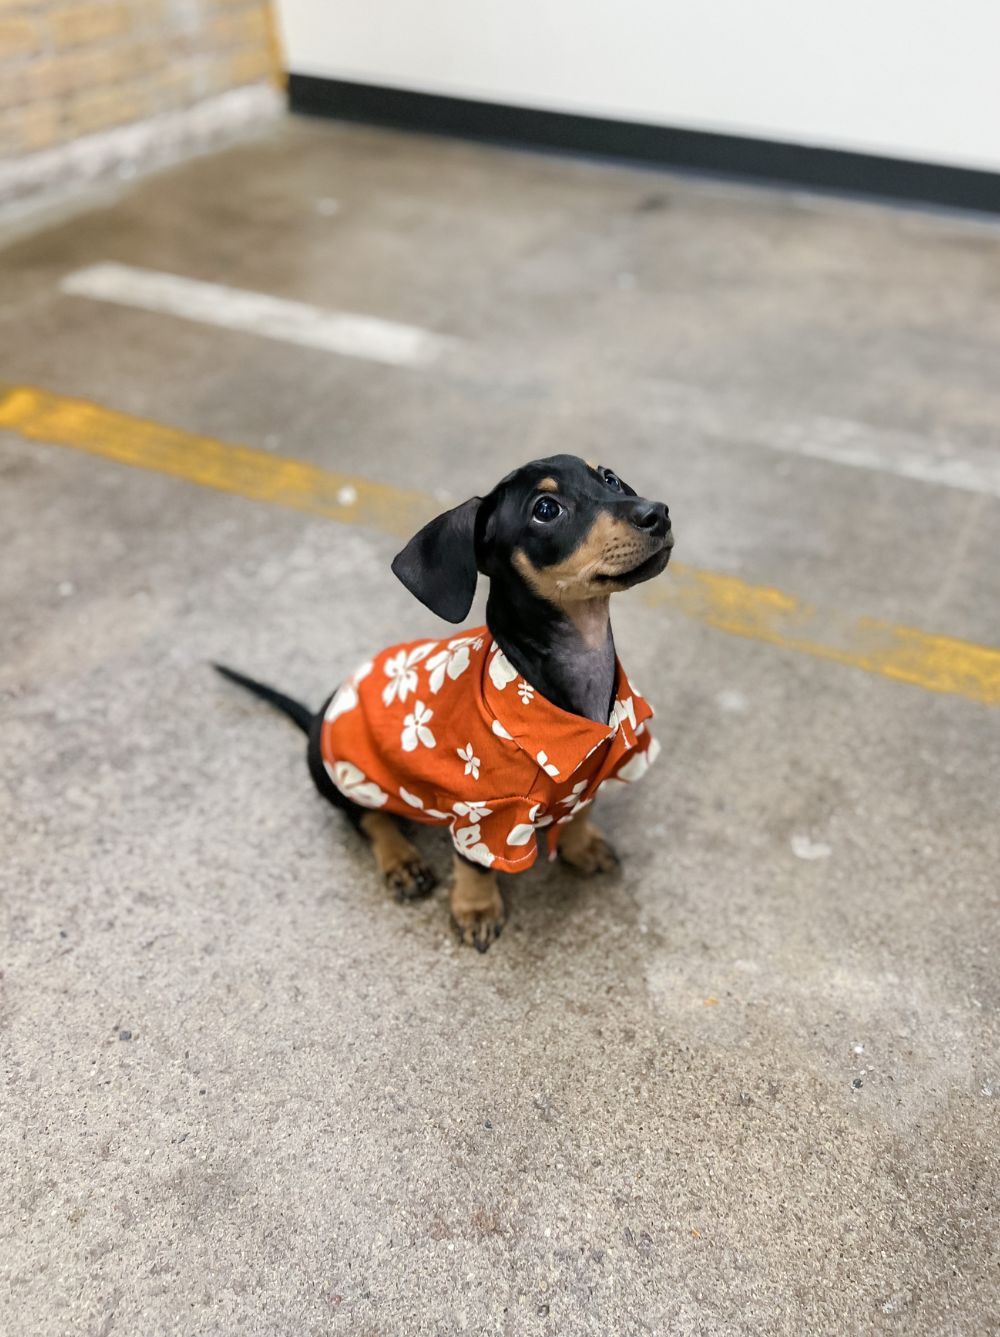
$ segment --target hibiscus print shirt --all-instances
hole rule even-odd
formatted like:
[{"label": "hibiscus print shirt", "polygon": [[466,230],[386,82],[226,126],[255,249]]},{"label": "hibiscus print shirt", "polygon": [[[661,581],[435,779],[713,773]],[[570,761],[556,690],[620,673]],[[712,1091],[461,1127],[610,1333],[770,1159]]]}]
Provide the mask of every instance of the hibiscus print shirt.
[{"label": "hibiscus print shirt", "polygon": [[332,698],[325,712],[321,738],[323,761],[336,787],[354,803],[421,822],[448,825],[457,850],[469,860],[509,873],[529,868],[536,858],[540,831],[554,855],[560,827],[591,802],[604,780],[634,781],[643,774],[660,749],[645,725],[653,711],[629,683],[617,660],[613,705],[607,725],[559,709],[521,677],[484,626],[443,642],[423,641],[391,647],[360,667]]}]

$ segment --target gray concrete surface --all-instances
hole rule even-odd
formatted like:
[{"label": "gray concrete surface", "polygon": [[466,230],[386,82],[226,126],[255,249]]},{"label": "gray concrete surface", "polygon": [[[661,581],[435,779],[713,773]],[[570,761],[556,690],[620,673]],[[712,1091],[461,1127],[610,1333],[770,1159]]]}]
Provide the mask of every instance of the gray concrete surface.
[{"label": "gray concrete surface", "polygon": [[[295,732],[214,680],[205,661],[221,655],[315,701],[374,645],[437,628],[388,573],[394,541],[7,435],[0,436],[0,751],[4,1091],[0,1127],[0,1330],[15,1337],[181,1334],[698,1334],[979,1334],[998,1333],[1000,711],[743,639],[620,599],[620,653],[657,710],[664,757],[639,790],[604,804],[604,821],[629,856],[620,877],[580,883],[555,867],[505,881],[513,918],[500,944],[483,958],[453,944],[442,897],[411,908],[389,903],[357,842],[311,793]],[[821,608],[885,617],[986,643],[1000,643],[999,499],[901,476],[912,452],[943,450],[984,478],[999,456],[1000,227],[319,123],[286,123],[265,140],[140,183],[125,199],[0,250],[2,378],[84,397],[159,421],[460,500],[528,456],[562,449],[594,454],[672,505],[683,560],[779,586]],[[423,325],[466,341],[455,363],[406,372],[58,294],[60,277],[96,260],[115,260]],[[829,422],[853,423],[882,461],[874,470],[804,457],[799,448]],[[423,845],[445,872],[445,842],[430,832]]]}]

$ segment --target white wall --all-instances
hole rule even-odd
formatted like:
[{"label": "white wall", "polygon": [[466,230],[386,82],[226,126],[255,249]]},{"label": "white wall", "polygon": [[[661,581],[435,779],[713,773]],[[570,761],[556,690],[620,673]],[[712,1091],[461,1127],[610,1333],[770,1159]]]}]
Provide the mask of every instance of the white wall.
[{"label": "white wall", "polygon": [[851,149],[909,158],[1000,170],[1000,0],[712,0],[277,0],[289,69],[297,73],[334,77],[473,98]]}]

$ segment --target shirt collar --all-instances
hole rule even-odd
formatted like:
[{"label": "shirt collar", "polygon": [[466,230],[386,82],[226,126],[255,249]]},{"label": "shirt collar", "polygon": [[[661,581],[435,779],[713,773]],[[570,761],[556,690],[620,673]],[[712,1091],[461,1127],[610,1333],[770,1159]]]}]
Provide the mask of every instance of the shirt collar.
[{"label": "shirt collar", "polygon": [[615,659],[615,687],[609,723],[603,724],[561,709],[541,694],[521,676],[492,637],[488,637],[482,675],[482,693],[494,734],[513,739],[556,781],[566,780],[602,745],[609,744],[599,766],[602,771],[614,766],[622,755],[636,747],[636,738],[654,711],[629,682],[619,660]]}]

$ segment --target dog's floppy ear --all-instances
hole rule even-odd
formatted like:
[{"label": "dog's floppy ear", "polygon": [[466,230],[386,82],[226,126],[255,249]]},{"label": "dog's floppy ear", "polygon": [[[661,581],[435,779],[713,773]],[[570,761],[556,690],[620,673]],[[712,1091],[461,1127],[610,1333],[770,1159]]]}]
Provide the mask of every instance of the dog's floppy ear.
[{"label": "dog's floppy ear", "polygon": [[475,545],[476,520],[482,498],[475,497],[433,519],[413,537],[392,562],[392,571],[412,594],[438,616],[454,623],[460,622],[468,615],[475,593],[478,575]]}]

